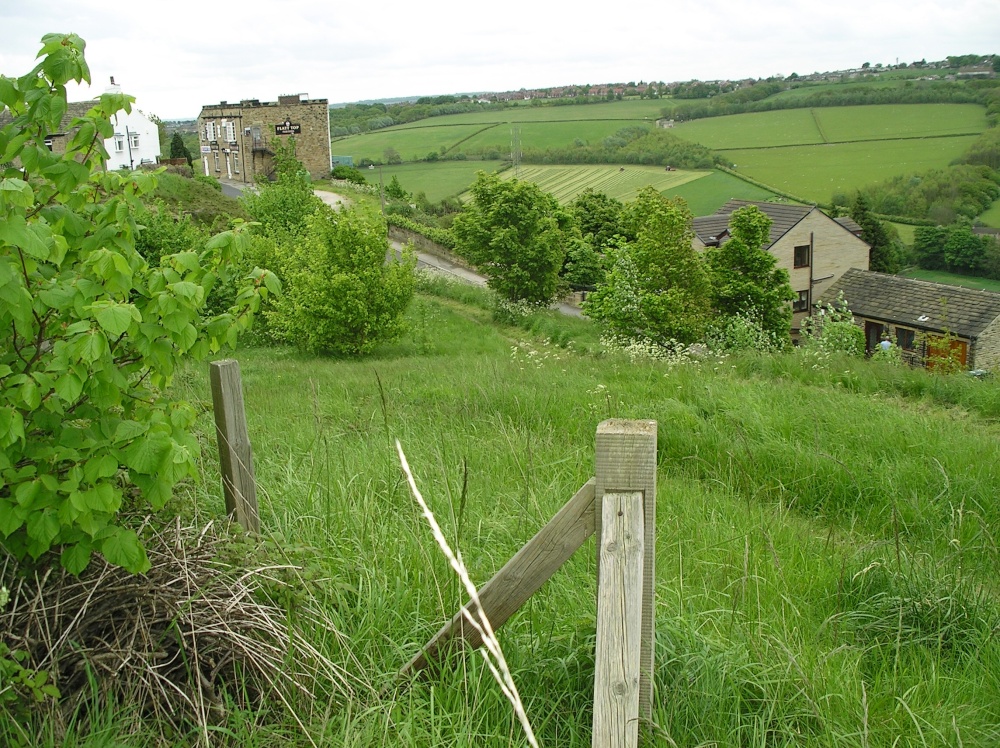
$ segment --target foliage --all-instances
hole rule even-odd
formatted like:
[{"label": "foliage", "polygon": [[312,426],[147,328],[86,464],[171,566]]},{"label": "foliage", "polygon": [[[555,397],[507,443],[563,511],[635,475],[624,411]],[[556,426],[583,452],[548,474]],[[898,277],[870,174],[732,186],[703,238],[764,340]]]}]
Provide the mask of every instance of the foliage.
[{"label": "foliage", "polygon": [[274,143],[275,181],[271,182],[260,176],[255,189],[244,192],[240,202],[254,221],[260,224],[260,229],[266,236],[290,238],[301,235],[305,228],[307,220],[323,203],[313,192],[312,186],[303,165],[295,157],[295,144],[292,138],[286,143]]},{"label": "foliage", "polygon": [[561,274],[562,279],[574,290],[592,290],[604,282],[606,276],[605,255],[597,250],[588,239],[573,235],[568,242],[565,262]]},{"label": "foliage", "polygon": [[730,239],[720,246],[710,248],[704,253],[712,288],[712,301],[715,311],[724,318],[733,317],[747,317],[759,320],[759,326],[768,338],[788,341],[792,312],[790,303],[796,297],[790,286],[788,270],[777,268],[775,256],[763,248],[769,241],[771,219],[756,206],[750,205],[739,209],[732,214],[730,221]]},{"label": "foliage", "polygon": [[522,158],[524,163],[546,164],[550,163],[567,164],[639,164],[667,166],[684,169],[710,169],[720,160],[702,145],[685,140],[664,129],[633,126],[618,131],[615,135],[604,138],[599,144],[546,149],[524,148]]},{"label": "foliage", "polygon": [[451,231],[420,223],[404,215],[391,213],[386,215],[387,224],[408,230],[421,235],[433,242],[454,250],[457,243]]},{"label": "foliage", "polygon": [[389,198],[399,200],[407,200],[408,194],[402,187],[396,175],[393,175],[391,179],[385,188],[385,195]]},{"label": "foliage", "polygon": [[19,79],[0,77],[0,102],[9,108],[13,120],[0,130],[0,161],[22,165],[0,171],[0,415],[0,530],[4,547],[18,559],[39,559],[51,549],[61,549],[61,565],[75,573],[86,567],[94,550],[130,571],[142,571],[149,564],[137,534],[123,524],[123,509],[161,509],[179,480],[197,477],[198,444],[190,432],[196,416],[194,408],[163,393],[181,359],[202,358],[234,343],[240,330],[246,328],[263,294],[276,290],[273,276],[259,269],[245,279],[232,309],[213,317],[202,316],[206,297],[216,284],[226,284],[244,243],[239,229],[213,237],[201,251],[187,250],[162,258],[160,267],[151,267],[135,249],[137,198],[154,190],[157,176],[147,173],[103,172],[103,140],[112,136],[114,113],[131,108],[131,99],[121,94],[103,94],[86,116],[75,120],[65,154],[52,153],[43,143],[66,111],[66,82],[90,81],[82,39],[72,34],[44,36],[39,65]]},{"label": "foliage", "polygon": [[930,270],[944,270],[972,275],[982,274],[989,278],[1000,279],[1000,249],[995,238],[974,233],[969,221],[961,221],[951,226],[919,227],[914,232],[914,254],[918,265],[922,268]]},{"label": "foliage", "polygon": [[[992,127],[981,134],[979,138],[975,141],[963,159],[964,163],[986,166],[994,170],[1000,170],[1000,128]],[[996,96],[999,103],[1000,96]]]},{"label": "foliage", "polygon": [[402,331],[402,315],[413,293],[415,258],[408,252],[400,259],[385,260],[389,247],[385,225],[379,215],[360,208],[333,210],[324,206],[309,217],[300,238],[284,249],[288,254],[282,259],[281,274],[286,285],[285,292],[268,316],[278,336],[309,352],[329,352],[339,354],[357,354],[370,352],[378,342],[391,339]]},{"label": "foliage", "polygon": [[819,304],[813,314],[803,319],[801,326],[801,344],[804,350],[815,353],[830,354],[844,354],[855,357],[862,357],[865,352],[865,339],[864,330],[853,322],[853,315],[842,292],[833,304]]},{"label": "foliage", "polygon": [[989,207],[992,202],[1000,197],[1000,173],[984,165],[961,164],[942,169],[932,170],[918,174],[897,176],[884,182],[866,187],[859,190],[875,213],[916,218],[928,218],[940,224],[952,223],[959,217],[973,219]]},{"label": "foliage", "polygon": [[488,285],[506,300],[546,304],[556,297],[559,286],[559,273],[563,265],[572,219],[549,194],[542,192],[535,184],[514,179],[502,180],[496,175],[480,171],[470,191],[473,199],[455,220],[451,228],[460,254],[480,268],[488,278]]},{"label": "foliage", "polygon": [[702,260],[692,245],[691,215],[682,201],[668,200],[651,188],[645,188],[635,201],[626,206],[623,222],[626,234],[637,237],[632,241],[621,240],[618,245],[608,250],[610,269],[605,283],[589,296],[584,305],[586,314],[605,325],[614,336],[665,345],[675,341],[686,345],[701,339],[710,315],[710,283]]},{"label": "foliage", "polygon": [[185,158],[189,166],[192,165],[192,157],[190,152],[185,144],[181,135],[179,132],[175,132],[172,137],[170,143],[170,159]]},{"label": "foliage", "polygon": [[903,246],[894,227],[886,225],[872,213],[867,199],[863,194],[858,193],[852,206],[850,217],[862,227],[862,239],[870,245],[870,270],[891,274],[896,273],[902,268]]},{"label": "foliage", "polygon": [[618,200],[589,186],[576,196],[569,206],[583,236],[588,239],[598,252],[612,244],[614,237],[625,233],[622,224],[623,204]]},{"label": "foliage", "polygon": [[162,257],[189,250],[201,251],[209,238],[208,232],[195,224],[188,215],[174,216],[162,202],[155,202],[152,206],[142,205],[136,208],[134,216],[137,226],[134,246],[150,266],[158,266]]},{"label": "foliage", "polygon": [[781,335],[763,328],[760,315],[749,313],[740,313],[714,320],[707,328],[705,340],[706,344],[711,351],[722,353],[753,351],[763,353],[774,353],[779,352],[788,347],[788,333],[786,329]]},{"label": "foliage", "polygon": [[222,186],[220,181],[216,177],[203,174],[197,174],[192,178],[196,182],[206,185],[215,191],[221,193],[222,191]]},{"label": "foliage", "polygon": [[355,184],[366,184],[367,182],[363,173],[358,169],[354,167],[341,164],[336,166],[332,169],[331,176],[334,179],[346,180]]}]

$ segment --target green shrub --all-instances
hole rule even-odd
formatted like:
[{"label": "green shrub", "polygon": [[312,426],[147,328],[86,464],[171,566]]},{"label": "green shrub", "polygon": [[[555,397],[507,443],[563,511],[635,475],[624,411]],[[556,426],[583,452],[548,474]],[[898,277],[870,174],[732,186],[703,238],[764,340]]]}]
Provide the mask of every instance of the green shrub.
[{"label": "green shrub", "polygon": [[193,177],[194,181],[210,186],[213,189],[221,193],[222,191],[222,186],[220,181],[216,177],[200,174]]}]

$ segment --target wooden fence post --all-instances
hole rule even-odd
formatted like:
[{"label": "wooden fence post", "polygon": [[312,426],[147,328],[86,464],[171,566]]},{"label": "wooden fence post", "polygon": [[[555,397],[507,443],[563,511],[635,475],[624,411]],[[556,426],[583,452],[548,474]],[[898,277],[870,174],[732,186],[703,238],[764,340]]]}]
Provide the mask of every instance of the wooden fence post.
[{"label": "wooden fence post", "polygon": [[[642,581],[638,703],[640,717],[649,720],[652,716],[654,653],[655,609],[654,600],[655,562],[656,447],[657,423],[651,420],[632,420],[610,419],[598,425],[596,436],[595,495],[595,532],[598,539],[598,590],[606,582],[601,576],[601,554],[603,546],[603,501],[606,494],[642,492]],[[599,592],[598,613],[600,619],[601,592]]]},{"label": "wooden fence post", "polygon": [[596,748],[635,748],[638,744],[643,578],[643,496],[640,491],[623,493],[606,491],[603,501],[602,535],[599,540],[600,570],[601,583],[598,590],[595,665],[593,731],[592,745]]},{"label": "wooden fence post", "polygon": [[236,360],[229,359],[210,363],[211,386],[224,492],[227,514],[234,519],[247,531],[260,532],[260,527],[252,453],[247,427],[239,365]]}]

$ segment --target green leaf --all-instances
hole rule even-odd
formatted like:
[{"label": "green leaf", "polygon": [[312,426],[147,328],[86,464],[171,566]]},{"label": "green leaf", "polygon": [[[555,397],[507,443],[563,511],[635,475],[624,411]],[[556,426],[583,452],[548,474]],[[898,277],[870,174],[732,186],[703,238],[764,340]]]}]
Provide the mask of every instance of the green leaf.
[{"label": "green leaf", "polygon": [[103,333],[97,330],[92,330],[88,333],[83,335],[75,342],[74,347],[79,358],[88,363],[92,363],[109,354],[110,350],[107,340]]},{"label": "green leaf", "polygon": [[92,553],[92,547],[90,543],[86,541],[80,541],[63,549],[60,559],[61,564],[70,574],[79,575],[89,564]]},{"label": "green leaf", "polygon": [[0,222],[0,243],[5,243],[13,247],[18,248],[37,259],[46,260],[49,255],[49,248],[27,224],[24,218],[20,216],[8,216],[5,221]]},{"label": "green leaf", "polygon": [[148,424],[141,423],[133,420],[123,420],[117,424],[114,436],[114,442],[119,443],[130,441],[145,433],[149,428]]},{"label": "green leaf", "polygon": [[150,566],[147,556],[136,535],[133,531],[118,527],[109,528],[111,534],[101,541],[101,551],[109,563],[120,566],[133,573],[142,573],[148,570]]},{"label": "green leaf", "polygon": [[87,482],[94,483],[103,478],[107,478],[113,476],[117,473],[119,467],[118,462],[113,456],[107,454],[96,457],[93,457],[87,461],[84,467],[84,475]]},{"label": "green leaf", "polygon": [[10,204],[17,207],[26,208],[30,207],[34,201],[34,195],[29,184],[21,179],[8,178],[0,179],[0,201],[5,201]]},{"label": "green leaf", "polygon": [[170,438],[161,434],[154,434],[138,440],[125,450],[124,461],[128,467],[144,474],[153,474],[163,469],[167,463],[173,443]]},{"label": "green leaf", "polygon": [[62,400],[68,404],[72,404],[76,402],[82,391],[83,383],[81,379],[71,372],[65,372],[56,382],[54,388],[57,394]]},{"label": "green leaf", "polygon": [[61,526],[56,512],[49,507],[41,511],[32,512],[27,518],[27,533],[29,537],[35,540],[42,546],[51,547],[52,542],[58,536]]},{"label": "green leaf", "polygon": [[0,498],[0,532],[4,537],[8,537],[23,525],[26,515],[26,511],[9,500],[10,499]]},{"label": "green leaf", "polygon": [[132,304],[111,304],[96,311],[95,316],[100,326],[113,337],[118,337],[126,332],[133,321],[137,322],[141,320],[138,310]]}]

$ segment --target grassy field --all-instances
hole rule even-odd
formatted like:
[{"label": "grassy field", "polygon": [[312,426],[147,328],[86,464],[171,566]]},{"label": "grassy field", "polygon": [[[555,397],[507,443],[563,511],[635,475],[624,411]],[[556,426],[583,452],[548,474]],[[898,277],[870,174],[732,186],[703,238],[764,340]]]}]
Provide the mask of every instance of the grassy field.
[{"label": "grassy field", "polygon": [[[708,176],[711,172],[679,171],[666,172],[662,167],[642,166],[632,166],[622,167],[606,165],[580,166],[552,166],[522,165],[519,170],[520,179],[536,183],[543,190],[552,194],[562,203],[568,203],[588,187],[622,201],[631,201],[643,187],[651,185],[657,190],[668,194],[685,184]],[[503,175],[509,178],[514,176],[514,170],[507,170]]]},{"label": "grassy field", "polygon": [[[1000,384],[864,362],[790,355],[667,362],[631,359],[595,348],[596,334],[586,321],[539,315],[520,328],[494,325],[478,293],[426,284],[408,312],[408,335],[362,361],[307,357],[286,349],[239,350],[264,532],[300,569],[287,616],[350,676],[351,691],[319,684],[316,703],[301,695],[293,706],[309,737],[278,708],[220,712],[217,738],[225,746],[334,745],[355,748],[511,747],[526,744],[508,705],[477,655],[458,654],[424,680],[398,682],[396,673],[464,600],[402,478],[393,442],[398,438],[425,498],[478,584],[485,582],[594,474],[594,429],[608,417],[657,420],[656,702],[644,746],[803,746],[810,748],[995,745],[1000,739],[1000,603],[997,596]],[[590,540],[498,634],[540,745],[579,748],[591,745],[595,625],[595,547]],[[99,743],[80,737],[89,720],[73,721],[66,736],[41,727],[35,745],[161,745],[128,707],[101,715]],[[189,490],[202,522],[222,515],[210,406],[200,422],[205,481]],[[193,366],[179,376],[175,386],[198,403],[210,399],[206,371]],[[173,735],[173,745],[194,744],[195,733]],[[320,607],[328,627],[307,614]]]},{"label": "grassy field", "polygon": [[702,144],[714,150],[744,149],[871,140],[889,140],[919,137],[923,138],[981,133],[986,127],[985,109],[977,105],[951,104],[923,104],[919,105],[888,105],[794,109],[718,117],[679,123],[673,130],[677,135]]},{"label": "grassy field", "polygon": [[739,171],[761,182],[809,201],[824,203],[829,201],[834,192],[848,192],[861,186],[902,174],[944,167],[965,152],[976,136],[964,136],[914,140],[887,140],[876,143],[870,142],[801,146],[784,148],[727,151],[726,156],[736,164]]},{"label": "grassy field", "polygon": [[981,278],[939,271],[926,270],[917,268],[911,268],[901,272],[900,275],[911,278],[950,285],[955,285],[978,290],[983,290],[1000,293],[1000,281],[987,278]]},{"label": "grassy field", "polygon": [[988,210],[979,216],[978,218],[984,225],[997,228],[1000,228],[1000,200],[993,203]]},{"label": "grassy field", "polygon": [[[382,167],[383,177],[386,183],[395,175],[405,191],[414,194],[423,191],[428,199],[434,202],[463,193],[475,180],[476,172],[480,170],[488,172],[496,171],[503,163],[498,161],[448,161],[432,163],[425,162]],[[378,184],[378,169],[364,171],[370,183]]]},{"label": "grassy field", "polygon": [[365,158],[375,161],[386,161],[385,150],[390,147],[394,148],[406,162],[426,158],[430,152],[440,152],[442,148],[446,150],[483,129],[483,125],[453,125],[428,128],[399,129],[391,128],[335,140],[330,147],[335,155],[351,155],[356,163]]}]

